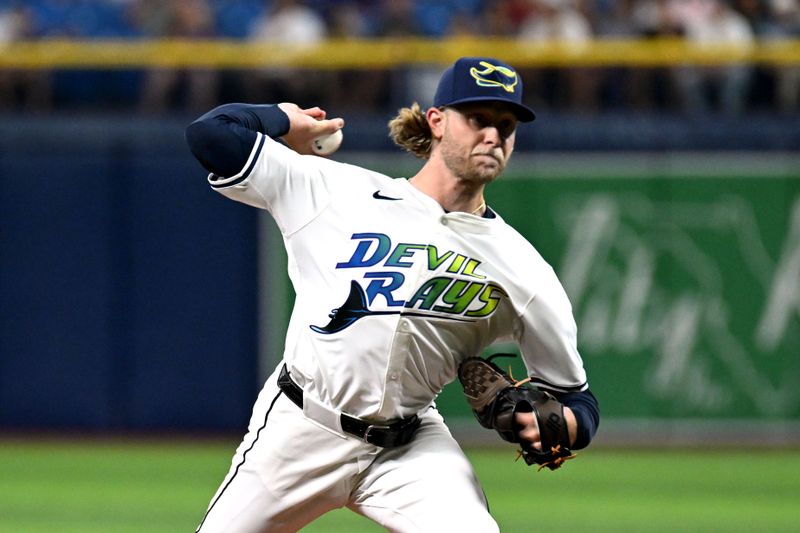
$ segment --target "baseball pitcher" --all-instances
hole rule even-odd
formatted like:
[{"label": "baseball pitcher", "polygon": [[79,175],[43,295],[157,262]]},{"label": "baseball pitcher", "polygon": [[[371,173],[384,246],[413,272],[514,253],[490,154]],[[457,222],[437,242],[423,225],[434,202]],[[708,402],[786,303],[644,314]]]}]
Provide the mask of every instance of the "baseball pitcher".
[{"label": "baseball pitcher", "polygon": [[[567,296],[550,265],[484,200],[484,188],[502,173],[513,153],[517,123],[533,121],[535,113],[522,102],[523,81],[511,66],[494,58],[470,57],[460,59],[442,74],[431,109],[423,110],[416,104],[401,110],[388,126],[394,143],[425,161],[420,171],[409,179],[397,179],[313,154],[314,141],[345,127],[342,118],[328,118],[320,108],[302,109],[293,104],[262,105],[226,104],[206,113],[187,127],[186,137],[193,154],[209,172],[209,186],[226,197],[268,211],[277,223],[288,254],[288,270],[296,295],[282,359],[256,400],[249,428],[198,528],[201,533],[294,532],[328,511],[345,506],[394,532],[498,532],[472,468],[433,403],[444,386],[458,378],[478,422],[517,446],[526,463],[556,470],[592,440],[599,423],[598,403],[590,391],[576,341],[576,326]],[[499,340],[516,342],[529,376],[518,382],[502,371],[495,357],[480,358],[488,347]]]}]

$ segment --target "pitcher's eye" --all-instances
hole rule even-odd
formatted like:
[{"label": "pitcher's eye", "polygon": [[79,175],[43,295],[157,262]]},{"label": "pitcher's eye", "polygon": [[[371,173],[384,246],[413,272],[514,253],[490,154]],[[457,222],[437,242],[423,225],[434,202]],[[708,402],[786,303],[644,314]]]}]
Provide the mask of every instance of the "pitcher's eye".
[{"label": "pitcher's eye", "polygon": [[470,122],[479,129],[486,128],[489,124],[489,120],[485,116],[478,114],[471,114],[469,117]]},{"label": "pitcher's eye", "polygon": [[515,131],[516,125],[516,120],[512,119],[504,119],[497,125],[498,131],[503,138],[508,138]]}]

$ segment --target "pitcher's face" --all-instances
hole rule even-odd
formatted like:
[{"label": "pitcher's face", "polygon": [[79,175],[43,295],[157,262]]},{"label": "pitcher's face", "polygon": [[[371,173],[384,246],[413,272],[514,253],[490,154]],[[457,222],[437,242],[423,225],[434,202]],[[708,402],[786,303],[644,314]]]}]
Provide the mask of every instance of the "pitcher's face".
[{"label": "pitcher's face", "polygon": [[517,121],[515,114],[504,104],[497,102],[477,102],[444,109],[445,117],[444,131],[439,148],[444,163],[455,176],[463,180],[487,183],[498,177],[506,167],[507,162],[513,151]]}]

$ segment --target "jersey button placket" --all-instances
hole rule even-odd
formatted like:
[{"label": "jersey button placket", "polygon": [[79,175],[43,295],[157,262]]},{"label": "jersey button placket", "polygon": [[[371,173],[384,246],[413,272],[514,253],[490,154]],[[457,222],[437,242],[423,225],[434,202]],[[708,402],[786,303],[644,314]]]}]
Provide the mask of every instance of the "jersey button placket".
[{"label": "jersey button placket", "polygon": [[[406,361],[407,348],[412,330],[410,318],[399,315],[387,367],[385,390],[386,396],[382,410],[390,405],[402,405],[403,395],[401,379]],[[427,262],[427,251],[421,251],[406,274],[406,284],[407,292],[404,297],[409,300],[416,291],[425,275]],[[386,412],[385,416],[393,416],[394,413]]]}]

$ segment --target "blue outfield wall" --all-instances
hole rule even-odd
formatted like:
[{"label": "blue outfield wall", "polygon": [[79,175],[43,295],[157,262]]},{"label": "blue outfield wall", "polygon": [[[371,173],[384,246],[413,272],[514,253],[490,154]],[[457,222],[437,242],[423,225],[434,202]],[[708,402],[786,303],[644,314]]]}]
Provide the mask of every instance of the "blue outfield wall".
[{"label": "blue outfield wall", "polygon": [[182,139],[182,125],[108,130],[93,122],[56,124],[49,131],[19,123],[13,128],[5,123],[0,141],[0,428],[150,429],[157,428],[219,430],[244,428],[259,384],[256,374],[256,214],[253,210],[226,200],[208,189],[203,169],[195,162]]}]

